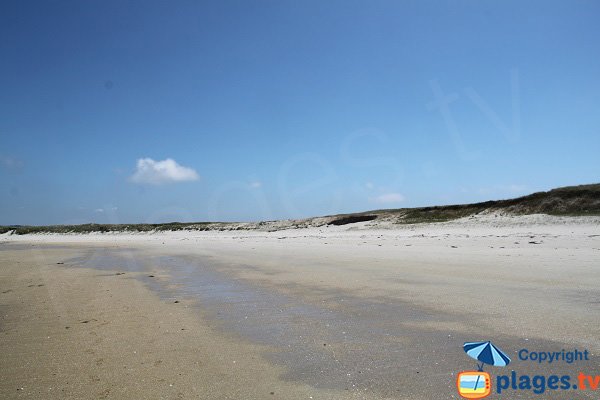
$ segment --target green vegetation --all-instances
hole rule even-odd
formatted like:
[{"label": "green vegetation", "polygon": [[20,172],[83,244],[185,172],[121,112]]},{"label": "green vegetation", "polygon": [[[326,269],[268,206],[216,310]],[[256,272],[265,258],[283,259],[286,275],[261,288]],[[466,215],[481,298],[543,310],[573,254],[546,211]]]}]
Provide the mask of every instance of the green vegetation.
[{"label": "green vegetation", "polygon": [[408,209],[405,214],[400,217],[397,222],[406,224],[417,223],[421,223],[444,222],[465,217],[479,213],[485,210],[485,207],[474,205],[457,205],[455,206],[444,206]]},{"label": "green vegetation", "polygon": [[348,216],[347,216],[335,219],[329,222],[328,225],[343,225],[355,223],[369,221],[374,220],[378,217],[375,215],[350,215]]},{"label": "green vegetation", "polygon": [[69,225],[33,226],[0,226],[0,234],[12,231],[17,235],[40,233],[58,233],[62,234],[71,233],[85,233],[98,232],[102,233],[111,232],[139,232],[162,231],[195,230],[212,230],[216,224],[222,227],[223,223],[209,223],[205,222],[195,223],[188,223],[172,222],[161,224],[95,224]]},{"label": "green vegetation", "polygon": [[600,184],[592,184],[559,188],[544,192],[539,192],[513,199],[490,201],[471,204],[428,207],[398,210],[399,214],[397,223],[418,223],[443,222],[478,214],[484,211],[509,213],[514,215],[545,214],[560,216],[600,216]]}]

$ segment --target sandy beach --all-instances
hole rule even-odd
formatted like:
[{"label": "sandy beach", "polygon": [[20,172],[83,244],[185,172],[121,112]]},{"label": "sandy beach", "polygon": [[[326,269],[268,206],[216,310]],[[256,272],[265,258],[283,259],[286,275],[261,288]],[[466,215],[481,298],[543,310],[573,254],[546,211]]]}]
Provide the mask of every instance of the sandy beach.
[{"label": "sandy beach", "polygon": [[[482,215],[444,223],[403,225],[363,222],[349,225],[275,231],[169,232],[142,234],[34,235],[1,235],[0,240],[0,398],[84,398],[321,399],[456,399],[456,373],[476,368],[475,362],[463,353],[462,344],[467,341],[492,340],[514,360],[509,369],[522,374],[555,374],[599,373],[600,361],[600,217],[571,217]],[[520,349],[534,351],[589,350],[591,357],[586,361],[548,365],[518,359]],[[598,398],[592,390],[548,393],[547,398],[579,399]],[[509,398],[532,399],[531,391],[513,391]],[[508,373],[491,366],[490,374]]]}]

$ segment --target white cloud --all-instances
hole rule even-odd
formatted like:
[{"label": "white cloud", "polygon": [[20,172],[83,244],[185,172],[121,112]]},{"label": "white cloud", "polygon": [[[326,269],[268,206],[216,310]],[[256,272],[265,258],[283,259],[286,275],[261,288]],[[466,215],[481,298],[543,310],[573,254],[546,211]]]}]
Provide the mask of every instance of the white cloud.
[{"label": "white cloud", "polygon": [[509,191],[514,193],[525,192],[527,191],[527,187],[524,185],[518,185],[512,184],[514,185],[509,185],[508,188]]},{"label": "white cloud", "polygon": [[21,160],[13,157],[5,156],[0,156],[0,165],[5,168],[9,170],[19,170],[23,168],[24,164],[25,163]]},{"label": "white cloud", "polygon": [[[110,212],[110,211],[114,211],[118,210],[118,207],[111,206],[113,207],[103,208],[98,208],[93,211],[96,213],[104,213],[105,211]],[[81,207],[80,207],[80,209],[86,209]]]},{"label": "white cloud", "polygon": [[254,181],[250,183],[250,187],[253,188],[258,188],[262,187],[262,182],[258,181]]},{"label": "white cloud", "polygon": [[402,194],[398,193],[386,193],[370,199],[374,202],[376,203],[383,204],[398,203],[404,201],[405,197]]},{"label": "white cloud", "polygon": [[168,183],[199,180],[199,176],[194,169],[179,165],[175,160],[168,158],[161,161],[156,161],[150,158],[143,158],[137,160],[136,170],[131,177],[131,181],[137,183],[158,185]]}]

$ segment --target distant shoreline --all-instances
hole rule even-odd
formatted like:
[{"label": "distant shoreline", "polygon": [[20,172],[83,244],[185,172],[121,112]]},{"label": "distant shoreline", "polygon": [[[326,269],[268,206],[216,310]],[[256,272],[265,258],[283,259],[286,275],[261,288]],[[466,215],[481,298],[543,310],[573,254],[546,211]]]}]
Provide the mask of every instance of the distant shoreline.
[{"label": "distant shoreline", "polygon": [[492,200],[478,203],[409,208],[390,209],[298,219],[252,222],[175,222],[152,224],[143,223],[135,224],[96,224],[31,226],[21,225],[0,226],[0,234],[12,233],[16,235],[42,233],[66,233],[151,232],[188,230],[193,231],[224,231],[247,230],[270,231],[316,227],[351,225],[362,223],[397,225],[444,222],[481,215],[493,214],[519,216],[539,214],[567,217],[600,216],[600,184],[591,184],[558,188],[545,192],[539,192],[517,198],[504,200]]}]

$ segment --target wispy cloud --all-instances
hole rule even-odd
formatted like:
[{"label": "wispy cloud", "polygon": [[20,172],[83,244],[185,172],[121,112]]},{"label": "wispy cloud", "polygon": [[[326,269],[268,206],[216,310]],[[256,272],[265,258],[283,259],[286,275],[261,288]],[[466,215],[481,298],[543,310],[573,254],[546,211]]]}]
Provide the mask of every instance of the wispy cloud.
[{"label": "wispy cloud", "polygon": [[191,168],[179,165],[175,160],[168,158],[161,161],[156,161],[150,158],[143,158],[137,160],[136,170],[130,178],[132,182],[142,184],[150,184],[157,185],[169,183],[198,180],[199,176],[195,170]]},{"label": "wispy cloud", "polygon": [[119,207],[109,207],[107,208],[98,208],[93,211],[97,213],[98,213],[111,212],[111,211],[113,212],[119,209],[117,208]]},{"label": "wispy cloud", "polygon": [[371,201],[375,203],[382,204],[386,204],[399,203],[405,200],[405,198],[402,194],[398,193],[385,193],[378,196],[371,198]]},{"label": "wispy cloud", "polygon": [[19,170],[23,168],[24,164],[25,163],[21,160],[13,157],[7,156],[0,156],[0,165],[5,168],[9,170]]},{"label": "wispy cloud", "polygon": [[258,181],[252,181],[254,182],[250,182],[249,186],[252,188],[258,188],[262,187],[262,182]]}]

